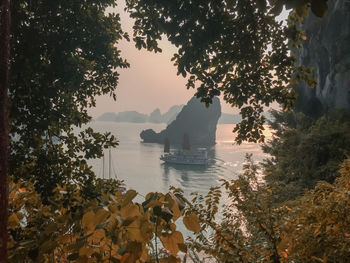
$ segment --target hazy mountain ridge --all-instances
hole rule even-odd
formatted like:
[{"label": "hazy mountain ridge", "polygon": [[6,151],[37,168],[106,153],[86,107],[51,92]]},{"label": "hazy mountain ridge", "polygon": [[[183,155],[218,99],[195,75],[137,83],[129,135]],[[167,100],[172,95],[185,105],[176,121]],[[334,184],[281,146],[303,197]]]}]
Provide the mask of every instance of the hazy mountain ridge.
[{"label": "hazy mountain ridge", "polygon": [[95,120],[98,121],[105,121],[120,122],[143,123],[147,122],[156,123],[164,123],[168,124],[175,120],[177,116],[182,109],[184,105],[175,105],[170,107],[168,111],[163,114],[162,115],[158,107],[152,112],[148,115],[135,111],[125,111],[117,113],[112,112],[108,112],[104,113]]},{"label": "hazy mountain ridge", "polygon": [[[176,119],[177,115],[179,114],[182,109],[184,105],[175,105],[171,107],[166,113],[162,114],[158,108],[157,108],[151,113],[149,115],[140,113],[136,111],[127,111],[116,113],[111,112],[107,112],[103,114],[96,119],[98,121],[125,122],[136,123],[144,123],[148,122],[153,123],[164,123],[169,124]],[[221,116],[218,121],[218,124],[235,124],[239,123],[242,119],[240,114],[221,113]],[[271,118],[269,112],[264,112],[263,114],[267,119]]]}]

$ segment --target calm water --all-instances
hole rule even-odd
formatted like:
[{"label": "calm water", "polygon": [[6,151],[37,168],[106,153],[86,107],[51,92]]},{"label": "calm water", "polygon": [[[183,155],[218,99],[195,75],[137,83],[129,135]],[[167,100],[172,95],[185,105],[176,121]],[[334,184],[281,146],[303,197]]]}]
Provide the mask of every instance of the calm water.
[{"label": "calm water", "polygon": [[[180,187],[184,190],[186,195],[192,192],[198,192],[204,195],[211,186],[220,184],[220,179],[234,179],[239,171],[241,171],[245,156],[245,153],[253,153],[256,161],[262,160],[265,157],[258,144],[246,143],[239,146],[233,144],[233,125],[222,124],[217,126],[217,144],[208,153],[209,163],[206,167],[182,165],[173,165],[165,164],[158,159],[163,152],[163,146],[158,144],[146,143],[142,143],[139,135],[142,130],[151,128],[158,132],[165,128],[166,124],[158,124],[144,123],[140,124],[108,122],[94,122],[89,125],[97,131],[104,132],[108,131],[117,136],[119,143],[118,147],[111,150],[112,176],[124,181],[127,187],[135,190],[144,195],[149,192],[167,192],[170,186]],[[102,177],[102,168],[103,160],[92,160],[90,163],[98,176]],[[105,178],[108,177],[109,171],[108,149],[105,152]]]}]

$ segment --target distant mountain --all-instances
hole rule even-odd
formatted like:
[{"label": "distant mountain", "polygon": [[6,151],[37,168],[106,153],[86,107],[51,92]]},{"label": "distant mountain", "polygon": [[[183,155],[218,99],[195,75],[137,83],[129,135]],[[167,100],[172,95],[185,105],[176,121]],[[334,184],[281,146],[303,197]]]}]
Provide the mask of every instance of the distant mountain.
[{"label": "distant mountain", "polygon": [[117,114],[116,114],[112,112],[107,112],[105,113],[104,113],[95,120],[100,121],[110,121],[108,122],[113,121],[111,122],[116,121]]},{"label": "distant mountain", "polygon": [[96,119],[98,121],[104,121],[121,122],[142,123],[146,122],[157,123],[164,123],[168,124],[174,120],[176,119],[176,117],[179,113],[183,107],[185,105],[175,105],[171,107],[170,107],[168,111],[166,113],[162,114],[158,108],[153,111],[150,115],[140,113],[136,111],[128,111],[120,112],[117,114],[112,112],[108,112],[103,114]]},{"label": "distant mountain", "polygon": [[213,98],[213,102],[208,109],[197,98],[193,97],[182,109],[174,121],[169,124],[165,129],[158,133],[151,129],[148,129],[141,132],[140,136],[144,142],[153,143],[164,143],[165,139],[168,139],[172,145],[181,145],[186,134],[189,138],[191,145],[200,146],[211,146],[215,144],[216,136],[216,128],[218,120],[221,114],[221,108],[220,101],[217,97]]},{"label": "distant mountain", "polygon": [[240,114],[234,114],[222,113],[220,118],[219,119],[218,123],[221,124],[235,124],[239,123],[242,119]]},{"label": "distant mountain", "polygon": [[[234,114],[222,113],[220,118],[218,122],[218,124],[235,124],[239,123],[242,119],[241,115],[239,114]],[[264,112],[263,114],[267,120],[271,120],[272,117],[270,113],[268,112]]]},{"label": "distant mountain", "polygon": [[126,111],[122,112],[119,112],[116,116],[115,122],[125,122],[138,123],[142,123],[147,122],[148,118],[148,115],[140,113],[136,111]]},{"label": "distant mountain", "polygon": [[181,111],[184,106],[185,105],[175,105],[171,107],[167,112],[162,115],[162,122],[168,124],[169,124],[176,119],[177,116]]},{"label": "distant mountain", "polygon": [[[166,113],[162,114],[158,108],[153,111],[150,115],[140,113],[136,111],[129,111],[119,112],[118,114],[111,112],[107,112],[103,114],[96,119],[98,121],[120,122],[143,123],[147,122],[156,123],[164,123],[169,124],[176,119],[176,118],[181,111],[185,105],[175,105],[171,107]],[[239,123],[242,119],[240,114],[221,113],[221,116],[218,121],[218,124],[235,124]],[[269,120],[272,118],[270,112],[264,112],[263,115]]]},{"label": "distant mountain", "polygon": [[157,109],[156,109],[150,114],[148,118],[148,122],[155,123],[161,123],[162,121],[162,116],[160,111],[158,107]]}]

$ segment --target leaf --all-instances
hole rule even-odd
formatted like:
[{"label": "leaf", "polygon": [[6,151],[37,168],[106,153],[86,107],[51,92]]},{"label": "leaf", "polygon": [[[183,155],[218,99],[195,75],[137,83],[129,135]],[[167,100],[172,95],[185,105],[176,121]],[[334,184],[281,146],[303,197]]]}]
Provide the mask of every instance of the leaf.
[{"label": "leaf", "polygon": [[261,12],[265,12],[266,11],[266,7],[267,5],[266,0],[257,0],[257,4],[258,8]]},{"label": "leaf", "polygon": [[199,233],[200,231],[200,222],[198,216],[195,214],[193,213],[188,215],[183,218],[183,222],[187,229],[195,233]]},{"label": "leaf", "polygon": [[174,256],[170,255],[170,256],[163,258],[160,259],[160,263],[177,263],[181,262],[179,258],[177,258]]},{"label": "leaf", "polygon": [[85,213],[82,219],[82,225],[86,231],[89,231],[94,230],[95,226],[94,224],[95,214],[93,211],[87,211],[89,212]]},{"label": "leaf", "polygon": [[161,215],[160,215],[162,219],[163,219],[167,222],[169,222],[173,216],[172,210],[171,212],[169,209],[170,208],[164,207],[161,210]]},{"label": "leaf", "polygon": [[133,263],[135,262],[135,258],[133,254],[129,253],[127,253],[123,255],[120,261],[122,263]]},{"label": "leaf", "polygon": [[181,252],[186,253],[187,253],[187,245],[182,243],[178,244],[178,246]]},{"label": "leaf", "polygon": [[79,249],[79,254],[80,258],[82,256],[89,256],[94,253],[94,249],[90,247],[83,247]]},{"label": "leaf", "polygon": [[123,197],[123,202],[122,200],[121,206],[124,206],[131,202],[137,195],[137,192],[134,190],[128,190]]},{"label": "leaf", "polygon": [[96,225],[102,224],[101,223],[106,221],[107,217],[110,215],[109,212],[102,208],[103,209],[100,209],[95,213],[94,218],[93,224]]},{"label": "leaf", "polygon": [[180,217],[183,215],[183,211],[180,211],[180,210],[177,204],[175,203],[174,203],[171,209],[171,210],[173,214],[173,218],[172,216],[173,221],[175,221]]},{"label": "leaf", "polygon": [[12,214],[8,219],[8,223],[11,228],[14,228],[18,226],[20,222],[20,221],[17,216],[16,214]]},{"label": "leaf", "polygon": [[87,240],[92,243],[97,244],[102,241],[102,240],[106,238],[105,231],[102,229],[98,229],[94,231],[91,236],[89,236]]},{"label": "leaf", "polygon": [[319,17],[323,17],[326,13],[328,9],[328,8],[327,4],[325,0],[312,0],[311,3],[311,9],[314,14]]},{"label": "leaf", "polygon": [[283,8],[283,1],[280,1],[280,0],[276,2],[274,6],[271,10],[270,12],[275,15],[279,15],[282,12]]},{"label": "leaf", "polygon": [[132,223],[125,227],[127,231],[127,235],[130,240],[139,242],[143,242],[144,240],[144,238],[141,231],[141,225],[140,220],[134,220]]},{"label": "leaf", "polygon": [[184,200],[183,199],[181,195],[177,194],[169,193],[169,194],[172,198],[177,204],[180,210],[183,210],[184,209],[186,205]]},{"label": "leaf", "polygon": [[77,252],[75,253],[70,254],[67,258],[69,260],[75,260],[79,258],[79,254]]},{"label": "leaf", "polygon": [[48,254],[52,252],[57,246],[57,241],[55,240],[49,240],[47,241],[46,241],[40,245],[40,249],[41,253],[46,253]]},{"label": "leaf", "polygon": [[26,188],[20,188],[18,189],[19,193],[23,193],[26,192]]},{"label": "leaf", "polygon": [[164,236],[161,236],[160,239],[165,249],[167,249],[171,255],[176,256],[179,251],[179,247],[178,244],[183,244],[184,242],[184,240],[182,234],[178,231],[176,231],[172,233],[172,234]]},{"label": "leaf", "polygon": [[123,219],[128,219],[140,216],[141,215],[140,210],[138,206],[139,205],[133,204],[129,204],[125,206],[119,212]]}]

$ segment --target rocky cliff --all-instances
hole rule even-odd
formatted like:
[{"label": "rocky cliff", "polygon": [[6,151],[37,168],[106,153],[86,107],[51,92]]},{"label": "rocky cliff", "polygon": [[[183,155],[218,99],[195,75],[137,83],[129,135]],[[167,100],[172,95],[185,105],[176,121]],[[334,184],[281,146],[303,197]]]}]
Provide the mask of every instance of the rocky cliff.
[{"label": "rocky cliff", "polygon": [[175,120],[168,125],[167,128],[159,133],[157,133],[150,129],[142,131],[140,135],[144,142],[159,143],[164,143],[166,137],[169,139],[171,145],[182,145],[184,136],[185,133],[189,136],[190,144],[194,146],[211,146],[215,144],[216,138],[216,126],[221,114],[221,106],[218,98],[214,98],[212,104],[207,108],[196,98],[192,98],[177,116]]},{"label": "rocky cliff", "polygon": [[329,9],[324,18],[315,17],[310,11],[309,17],[303,21],[302,28],[306,33],[307,38],[302,44],[302,48],[294,52],[299,63],[314,68],[314,72],[318,83],[315,88],[311,88],[304,84],[300,84],[297,90],[299,96],[296,104],[296,108],[314,117],[320,116],[323,112],[333,108],[345,108],[350,110],[350,4],[349,0],[331,0],[327,1]]}]

